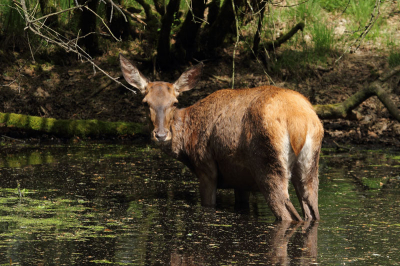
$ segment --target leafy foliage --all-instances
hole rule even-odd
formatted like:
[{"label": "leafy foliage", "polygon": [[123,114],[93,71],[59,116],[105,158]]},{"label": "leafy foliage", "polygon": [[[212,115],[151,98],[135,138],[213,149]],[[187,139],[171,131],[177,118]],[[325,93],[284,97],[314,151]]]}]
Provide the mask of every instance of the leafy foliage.
[{"label": "leafy foliage", "polygon": [[[162,1],[136,0],[112,0],[116,5],[112,7],[109,1],[94,0],[97,16],[91,22],[82,17],[83,10],[77,9],[46,18],[45,24],[58,33],[61,39],[72,40],[79,37],[78,43],[89,53],[95,55],[98,51],[105,52],[118,47],[140,56],[141,60],[151,65],[155,56],[156,62],[173,62],[181,64],[194,59],[199,60],[213,58],[218,48],[233,44],[235,40],[232,36],[236,34],[233,25],[238,21],[240,38],[239,47],[247,49],[247,53],[258,53],[249,48],[254,40],[260,12],[265,8],[265,14],[262,22],[260,47],[277,39],[302,20],[306,25],[303,34],[295,34],[280,51],[282,55],[287,54],[282,50],[294,50],[305,53],[317,62],[325,60],[326,55],[336,54],[337,50],[345,50],[352,39],[358,37],[371,17],[376,0],[331,0],[287,1],[286,6],[267,2],[265,7],[254,1],[234,1],[236,12],[232,11],[232,0],[212,1],[217,11],[214,19],[207,24],[207,13],[199,0],[185,1],[177,1],[179,8],[166,13],[168,3]],[[35,36],[24,29],[25,23],[22,17],[21,8],[16,1],[6,0],[0,7],[0,43],[5,50],[9,49],[28,52],[28,42],[34,42],[31,46],[40,47],[33,52],[47,54],[60,50],[56,46]],[[35,18],[74,7],[78,3],[74,0],[44,0],[39,3],[35,0],[26,0],[29,11],[34,11]],[[386,32],[392,31],[382,18],[377,22],[381,28],[374,27],[367,36],[368,40],[386,39]],[[340,26],[345,28],[340,35],[335,31],[341,18],[344,22]],[[89,23],[96,23],[90,30],[84,30],[83,26]],[[390,1],[384,1],[381,5],[390,6]],[[89,12],[85,16],[95,16]],[[122,45],[115,41],[122,40]],[[168,22],[170,26],[163,25]]]}]

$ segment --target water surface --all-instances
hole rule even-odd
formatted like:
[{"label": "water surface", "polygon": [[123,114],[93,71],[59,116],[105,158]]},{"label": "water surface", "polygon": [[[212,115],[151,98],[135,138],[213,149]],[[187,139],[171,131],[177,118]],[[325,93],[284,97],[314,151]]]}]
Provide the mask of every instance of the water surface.
[{"label": "water surface", "polygon": [[[320,164],[320,189],[319,194],[321,221],[317,223],[274,223],[274,217],[260,194],[252,194],[249,209],[235,209],[233,191],[223,190],[218,192],[217,209],[201,208],[197,180],[182,164],[169,158],[150,146],[95,144],[85,145],[33,146],[5,147],[0,152],[0,265],[274,265],[396,265],[400,264],[400,153],[388,150],[361,150],[346,152],[324,149]],[[292,200],[300,211],[300,207],[292,190]]]}]

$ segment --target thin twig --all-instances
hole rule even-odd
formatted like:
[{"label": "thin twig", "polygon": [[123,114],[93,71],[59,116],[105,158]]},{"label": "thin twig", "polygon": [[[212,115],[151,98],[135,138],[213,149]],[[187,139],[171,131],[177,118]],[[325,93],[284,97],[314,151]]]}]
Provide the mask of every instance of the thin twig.
[{"label": "thin twig", "polygon": [[32,48],[30,42],[29,35],[27,32],[26,35],[28,40],[28,44],[31,54],[33,61],[34,62],[35,62],[34,53],[33,54]]},{"label": "thin twig", "polygon": [[3,138],[9,139],[14,141],[18,141],[22,143],[25,143],[25,141],[21,140],[6,136],[7,135],[1,135],[2,139]]},{"label": "thin twig", "polygon": [[17,78],[15,79],[9,83],[4,85],[0,85],[0,87],[9,87],[10,86],[17,81]]},{"label": "thin twig", "polygon": [[236,35],[236,40],[233,53],[232,73],[232,89],[234,89],[235,75],[235,57],[236,51],[239,41],[239,24],[238,20],[234,3],[234,0],[231,0],[232,4],[233,12],[235,17]]},{"label": "thin twig", "polygon": [[[110,24],[112,22],[113,12],[113,7],[115,6],[111,5],[110,19]],[[126,16],[125,19],[126,21]]]},{"label": "thin twig", "polygon": [[[30,23],[34,23],[41,20],[45,19],[52,16],[61,14],[67,12],[72,11],[76,9],[80,9],[85,6],[84,5],[81,5],[74,7],[63,10],[49,14],[45,15],[41,17],[30,21]],[[31,17],[34,17],[32,14]]]},{"label": "thin twig", "polygon": [[332,142],[336,145],[337,149],[342,149],[350,151],[354,148],[353,147],[349,148],[339,144],[335,141]]},{"label": "thin twig", "polygon": [[[186,3],[188,8],[191,13],[193,22],[196,23],[204,23],[209,24],[209,22],[202,18],[195,16],[192,6],[192,2],[191,0],[189,5],[188,0],[185,0]],[[196,21],[196,19],[198,20],[200,21]]]},{"label": "thin twig", "polygon": [[341,15],[343,15],[346,11],[350,4],[350,1],[352,0],[349,0],[344,10],[342,11]]},{"label": "thin twig", "polygon": [[112,9],[111,13],[110,22],[111,22],[113,10],[114,7],[121,13],[124,18],[125,22],[129,22],[128,21],[124,13],[121,9],[120,6],[119,6],[116,4],[111,0],[106,0],[107,2],[111,4]]},{"label": "thin twig", "polygon": [[[75,1],[75,5],[78,6],[79,6],[79,4],[77,0],[73,0]],[[82,10],[84,9],[80,8],[81,11],[84,11]]]},{"label": "thin twig", "polygon": [[[272,78],[268,73],[266,68],[265,68],[263,64],[260,60],[258,56],[251,45],[246,41],[246,38],[244,38],[244,42],[248,47],[252,53],[257,62],[262,68],[264,73],[267,77],[270,83],[274,85],[275,85],[275,83]],[[240,26],[239,28],[240,33],[241,31]],[[241,33],[242,36],[245,36],[243,35],[245,34]],[[265,6],[264,7],[265,9]]]},{"label": "thin twig", "polygon": [[[356,41],[358,44],[356,48],[352,51],[353,53],[357,51],[359,48],[362,42],[373,26],[377,20],[380,14],[380,8],[381,0],[376,0],[375,6],[373,12],[371,13],[371,17],[368,23],[365,27],[365,29],[360,35]],[[375,14],[376,12],[376,16]]]},{"label": "thin twig", "polygon": [[107,28],[108,31],[114,39],[118,41],[122,41],[121,39],[117,39],[107,25],[103,19],[104,18],[101,18],[98,14],[88,7],[86,6],[83,7],[85,8],[89,11],[91,12],[102,21],[103,25]]},{"label": "thin twig", "polygon": [[117,7],[124,13],[129,16],[136,21],[144,25],[147,25],[143,20],[136,15],[130,12],[126,9],[120,5],[114,3],[115,6],[119,6]]},{"label": "thin twig", "polygon": [[[79,58],[84,59],[92,65],[94,69],[98,70],[114,81],[120,85],[136,94],[134,90],[126,86],[116,79],[117,78],[112,77],[95,63],[89,54],[88,54],[76,43],[79,38],[79,32],[77,38],[73,40],[68,40],[57,32],[45,25],[39,22],[39,20],[34,22],[31,19],[29,15],[25,0],[20,0],[22,5],[17,7],[21,8],[26,25],[25,30],[29,29],[31,31],[35,34],[42,38],[47,42],[61,47],[68,52],[72,52],[77,54]],[[82,6],[93,13],[100,18],[105,26],[104,20],[99,17],[95,12],[86,6]],[[113,34],[112,36],[117,40],[118,40]],[[41,32],[46,29],[45,33]],[[109,31],[112,34],[108,27],[106,26]]]},{"label": "thin twig", "polygon": [[21,72],[21,71],[24,66],[25,65],[23,65],[19,67],[18,72],[18,76],[13,80],[9,83],[5,85],[0,85],[0,87],[10,87],[13,83],[17,82],[18,84],[18,93],[22,92],[21,91],[20,80],[21,75],[23,78],[24,76]]},{"label": "thin twig", "polygon": [[[305,3],[309,2],[311,0],[306,0],[304,1],[296,4],[290,5],[279,5],[275,2],[276,3],[272,2],[271,4],[277,7],[293,7],[298,6]],[[281,3],[283,2],[282,0]]]},{"label": "thin twig", "polygon": [[[364,28],[364,29],[357,39],[351,44],[335,62],[336,63],[342,59],[345,54],[350,53],[348,52],[354,53],[358,50],[366,36],[376,22],[380,14],[380,8],[381,0],[376,0],[373,12],[371,13],[371,17],[370,19]],[[353,50],[351,49],[355,46],[356,46]]]},{"label": "thin twig", "polygon": [[400,74],[400,65],[396,67],[391,69],[391,70],[387,72],[379,78],[380,81],[385,82],[386,81],[394,75],[398,74],[399,72]]}]

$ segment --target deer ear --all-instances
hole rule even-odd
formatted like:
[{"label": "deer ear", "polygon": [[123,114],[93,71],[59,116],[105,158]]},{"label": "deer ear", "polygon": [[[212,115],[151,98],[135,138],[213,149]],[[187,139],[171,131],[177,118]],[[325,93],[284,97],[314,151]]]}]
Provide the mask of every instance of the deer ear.
[{"label": "deer ear", "polygon": [[119,56],[121,68],[124,77],[127,82],[132,86],[136,88],[143,94],[145,93],[146,86],[147,86],[149,82],[147,78],[126,58],[121,54]]},{"label": "deer ear", "polygon": [[178,94],[182,92],[190,90],[196,86],[199,81],[202,74],[203,66],[204,66],[203,62],[191,67],[191,68],[184,72],[174,84],[175,90]]}]

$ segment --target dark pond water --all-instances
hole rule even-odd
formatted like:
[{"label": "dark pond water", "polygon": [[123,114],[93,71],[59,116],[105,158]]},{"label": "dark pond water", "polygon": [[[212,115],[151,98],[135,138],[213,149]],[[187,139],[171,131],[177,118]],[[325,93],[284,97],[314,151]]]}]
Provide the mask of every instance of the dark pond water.
[{"label": "dark pond water", "polygon": [[323,151],[320,166],[320,212],[322,220],[318,223],[307,224],[273,223],[274,218],[260,194],[252,194],[250,208],[246,210],[234,210],[234,193],[228,190],[218,191],[217,209],[208,209],[200,206],[196,180],[183,165],[170,159],[154,148],[123,145],[101,145],[61,146],[29,146],[16,149],[0,148],[0,265],[313,265],[400,265],[400,153],[387,150],[373,151],[363,150],[341,153],[327,149]]}]

